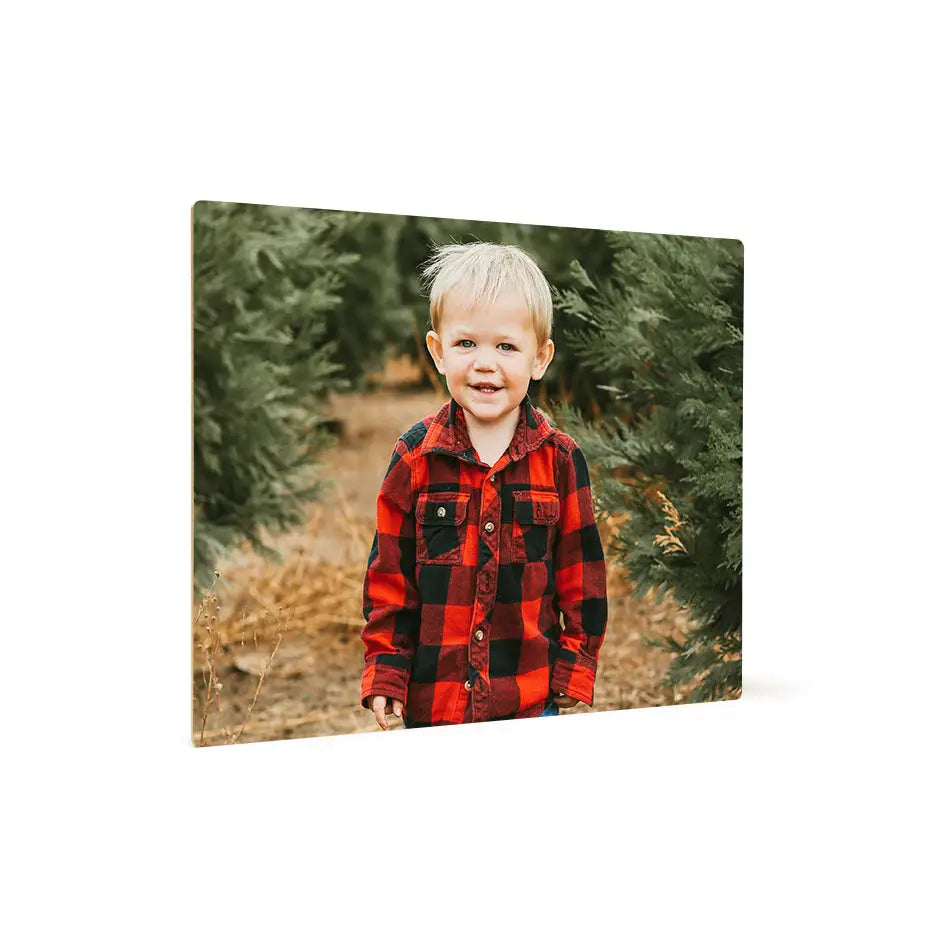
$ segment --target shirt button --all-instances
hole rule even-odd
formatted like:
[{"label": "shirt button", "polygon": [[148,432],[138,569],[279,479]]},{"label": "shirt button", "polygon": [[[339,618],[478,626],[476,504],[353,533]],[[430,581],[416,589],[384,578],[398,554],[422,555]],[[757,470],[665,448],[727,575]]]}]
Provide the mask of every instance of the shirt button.
[{"label": "shirt button", "polygon": [[438,508],[437,513],[438,517],[445,517],[446,513],[446,508],[442,506]]},{"label": "shirt button", "polygon": [[482,641],[484,634],[482,630],[478,629],[475,633],[475,637],[477,641]]},{"label": "shirt button", "polygon": [[487,522],[484,527],[485,532],[491,534],[494,530],[495,525],[491,522]]},{"label": "shirt button", "polygon": [[494,483],[496,478],[494,474],[490,476],[490,482]]},{"label": "shirt button", "polygon": [[471,683],[467,680],[464,685],[465,689],[468,691],[472,690],[471,689]]}]

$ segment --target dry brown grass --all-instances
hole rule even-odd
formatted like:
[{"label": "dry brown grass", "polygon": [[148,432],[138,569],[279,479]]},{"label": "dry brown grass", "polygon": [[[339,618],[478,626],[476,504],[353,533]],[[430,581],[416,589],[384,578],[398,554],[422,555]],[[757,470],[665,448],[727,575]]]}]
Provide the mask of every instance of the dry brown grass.
[{"label": "dry brown grass", "polygon": [[[219,625],[220,600],[216,588],[220,574],[215,570],[212,583],[200,602],[193,624],[196,653],[201,653],[202,691],[202,706],[198,745],[206,745],[206,727],[213,702],[221,725],[219,729],[209,732],[208,738],[223,736],[225,743],[237,743],[249,722],[271,663],[281,643],[283,632],[283,619],[279,616],[271,649],[262,663],[252,698],[239,727],[235,730],[230,729],[222,700],[223,682],[219,679],[217,662],[224,646],[222,633]],[[245,647],[245,625],[242,621],[240,646]],[[256,632],[252,632],[253,648],[258,649],[258,638]]]}]

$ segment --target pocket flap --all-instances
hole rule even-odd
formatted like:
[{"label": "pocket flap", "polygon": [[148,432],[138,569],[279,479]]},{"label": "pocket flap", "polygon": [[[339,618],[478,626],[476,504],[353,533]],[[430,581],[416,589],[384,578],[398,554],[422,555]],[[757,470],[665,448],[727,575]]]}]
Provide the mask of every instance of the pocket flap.
[{"label": "pocket flap", "polygon": [[416,508],[416,520],[422,524],[451,525],[459,525],[465,522],[469,497],[468,493],[458,493],[443,492],[439,493],[429,493],[418,496]]},{"label": "pocket flap", "polygon": [[515,502],[515,518],[518,523],[525,524],[549,525],[558,523],[560,513],[559,496],[555,493],[531,491],[516,491],[513,493]]}]

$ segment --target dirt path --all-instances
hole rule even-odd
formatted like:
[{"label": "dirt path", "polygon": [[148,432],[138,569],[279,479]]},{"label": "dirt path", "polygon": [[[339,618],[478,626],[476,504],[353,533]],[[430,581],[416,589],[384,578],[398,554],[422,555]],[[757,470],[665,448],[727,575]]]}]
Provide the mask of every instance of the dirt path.
[{"label": "dirt path", "polygon": [[[306,524],[268,540],[283,554],[283,564],[270,563],[244,548],[219,567],[223,575],[197,623],[194,654],[193,737],[207,745],[371,731],[376,728],[373,717],[357,703],[362,662],[361,627],[361,582],[372,538],[375,500],[395,439],[421,416],[438,408],[443,399],[435,393],[396,386],[393,370],[388,385],[376,393],[339,396],[331,404],[332,416],[343,421],[343,442],[326,457],[324,474],[333,484],[324,501],[310,505]],[[674,692],[660,686],[671,656],[642,644],[641,634],[676,634],[687,624],[684,615],[667,603],[658,606],[635,598],[617,570],[610,566],[609,588],[610,618],[599,666],[593,711],[679,703]],[[202,729],[207,677],[212,674],[217,685]],[[564,715],[590,711],[582,703]],[[397,381],[410,376],[403,365]],[[211,671],[204,649],[210,648]]]}]

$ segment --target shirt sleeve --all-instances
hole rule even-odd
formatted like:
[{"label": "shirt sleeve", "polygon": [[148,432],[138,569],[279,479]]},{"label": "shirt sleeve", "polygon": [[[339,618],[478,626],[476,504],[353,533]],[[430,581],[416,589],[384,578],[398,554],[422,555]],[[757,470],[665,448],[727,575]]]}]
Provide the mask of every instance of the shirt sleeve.
[{"label": "shirt sleeve", "polygon": [[551,689],[555,694],[564,694],[592,705],[598,654],[604,638],[607,619],[606,573],[601,537],[595,521],[588,467],[581,450],[576,446],[559,470],[558,491],[560,498],[560,533],[555,546],[554,563],[558,606],[563,616],[563,626],[559,640],[560,650],[552,670]]},{"label": "shirt sleeve", "polygon": [[365,649],[360,701],[364,707],[369,696],[378,695],[406,700],[411,664],[419,632],[420,603],[415,576],[415,526],[410,469],[407,457],[407,445],[400,439],[396,445],[378,495],[376,510],[376,528],[363,585],[363,614],[366,621],[361,634]]}]

